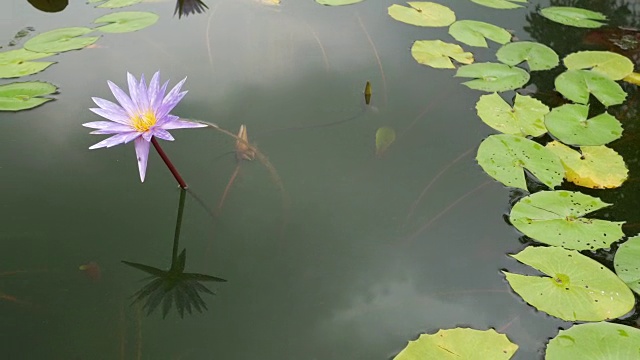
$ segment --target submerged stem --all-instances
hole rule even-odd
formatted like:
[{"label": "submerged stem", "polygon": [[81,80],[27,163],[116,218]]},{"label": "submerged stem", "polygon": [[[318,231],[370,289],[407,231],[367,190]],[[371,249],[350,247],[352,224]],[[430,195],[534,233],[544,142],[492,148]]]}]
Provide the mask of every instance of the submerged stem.
[{"label": "submerged stem", "polygon": [[172,268],[176,264],[178,255],[179,241],[180,234],[182,222],[183,213],[186,195],[186,189],[181,187],[180,191],[180,195],[178,212],[175,230],[173,246],[172,259]]},{"label": "submerged stem", "polygon": [[183,189],[187,189],[187,185],[177,170],[168,157],[164,151],[160,146],[155,137],[151,137],[151,141],[154,147],[162,159],[169,169],[181,188]]}]

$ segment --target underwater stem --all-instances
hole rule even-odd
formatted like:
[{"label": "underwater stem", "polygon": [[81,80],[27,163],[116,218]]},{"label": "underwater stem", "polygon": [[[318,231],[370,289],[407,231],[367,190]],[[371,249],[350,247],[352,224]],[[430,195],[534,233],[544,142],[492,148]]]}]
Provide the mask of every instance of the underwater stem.
[{"label": "underwater stem", "polygon": [[187,185],[179,173],[166,154],[160,146],[155,137],[152,137],[151,141],[154,147],[162,159],[169,169],[181,188],[183,189],[187,189]]},{"label": "underwater stem", "polygon": [[181,227],[186,194],[186,189],[181,187],[180,193],[179,205],[174,237],[172,257],[172,266],[177,263],[178,252],[179,244],[179,240]]}]

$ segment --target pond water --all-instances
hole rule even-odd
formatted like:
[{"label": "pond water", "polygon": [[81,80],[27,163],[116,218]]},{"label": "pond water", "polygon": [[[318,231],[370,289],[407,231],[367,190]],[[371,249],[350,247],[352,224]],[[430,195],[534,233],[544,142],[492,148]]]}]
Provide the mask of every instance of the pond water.
[{"label": "pond water", "polygon": [[[462,86],[451,72],[417,65],[409,51],[413,40],[447,38],[446,28],[417,28],[392,20],[386,10],[394,1],[371,0],[347,7],[326,7],[311,1],[286,1],[276,7],[252,0],[215,0],[204,14],[173,18],[174,1],[143,2],[130,9],[159,13],[158,23],[135,33],[105,34],[94,47],[57,55],[51,68],[25,79],[50,81],[60,88],[56,101],[26,112],[0,113],[0,175],[3,185],[0,273],[0,335],[3,357],[17,359],[390,359],[420,333],[461,326],[498,329],[520,346],[515,359],[541,358],[547,340],[569,324],[537,312],[512,293],[500,270],[532,272],[506,255],[523,249],[520,234],[503,219],[510,209],[509,190],[488,177],[474,161],[480,140],[494,132],[477,118],[474,107],[479,93]],[[145,283],[146,274],[123,264],[122,259],[164,269],[169,267],[180,191],[158,155],[151,151],[145,183],[140,182],[132,143],[108,149],[87,149],[104,137],[92,135],[80,124],[101,119],[89,111],[92,96],[113,100],[106,80],[126,87],[126,71],[149,78],[158,69],[171,86],[186,76],[188,94],[172,113],[181,117],[212,122],[234,133],[245,124],[250,138],[269,161],[243,161],[229,186],[237,165],[232,138],[211,130],[176,130],[175,141],[161,144],[189,184],[179,246],[187,249],[186,270],[227,279],[227,283],[206,283],[217,295],[202,295],[209,310],[181,318],[173,309],[164,319],[160,308],[149,316],[131,298]],[[111,11],[75,1],[59,14],[38,12],[26,1],[13,0],[0,9],[0,35],[6,44],[17,31],[32,25],[37,33],[60,27],[91,26],[94,19]],[[563,39],[531,20],[537,1],[508,15],[468,2],[449,3],[459,17],[488,21],[513,31],[519,39],[554,43]],[[610,196],[620,204],[606,216],[637,223],[634,195],[636,181]],[[387,151],[376,157],[375,133],[382,126],[395,128],[397,139]],[[626,142],[625,157],[633,171],[637,166],[637,148]],[[362,91],[369,80],[373,90],[371,106],[364,105]],[[486,50],[474,50],[477,59],[491,60],[497,44]],[[78,269],[84,263],[99,266],[99,273]],[[616,18],[619,23],[638,21],[629,15]],[[573,51],[582,44],[566,44]]]}]

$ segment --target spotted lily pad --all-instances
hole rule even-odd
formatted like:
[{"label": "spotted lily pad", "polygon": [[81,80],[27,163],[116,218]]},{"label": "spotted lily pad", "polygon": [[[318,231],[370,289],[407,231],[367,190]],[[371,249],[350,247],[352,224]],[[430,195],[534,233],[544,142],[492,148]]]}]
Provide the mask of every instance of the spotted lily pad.
[{"label": "spotted lily pad", "polygon": [[581,104],[587,104],[589,101],[589,95],[592,94],[605,106],[610,106],[620,104],[625,100],[627,94],[624,91],[616,82],[605,76],[590,70],[567,70],[558,76],[555,80],[555,84],[556,90],[569,100]]},{"label": "spotted lily pad", "polygon": [[33,60],[55,55],[55,53],[46,53],[34,52],[23,49],[19,49],[2,52],[0,52],[0,78],[14,78],[34,74],[43,70],[56,62],[34,62],[29,60]]},{"label": "spotted lily pad", "polygon": [[629,326],[613,323],[603,322],[574,325],[566,330],[561,330],[557,336],[549,341],[546,351],[545,360],[571,360],[575,359],[586,360],[620,360],[637,359],[639,355],[638,350],[640,347],[640,330]]},{"label": "spotted lily pad", "polygon": [[615,254],[614,262],[615,270],[621,280],[627,284],[632,290],[638,294],[640,294],[640,236],[637,235],[630,238],[627,241],[620,245]]},{"label": "spotted lily pad", "polygon": [[153,24],[158,20],[159,16],[153,13],[147,12],[116,12],[99,17],[94,22],[98,24],[105,23],[109,23],[96,29],[107,33],[123,33],[136,31],[147,27]]},{"label": "spotted lily pad", "polygon": [[391,5],[388,9],[388,14],[396,20],[412,25],[428,27],[441,27],[448,26],[455,21],[455,13],[448,7],[432,2],[408,2],[410,7],[407,7],[395,4]]},{"label": "spotted lily pad", "polygon": [[142,2],[142,0],[109,0],[101,4],[96,7],[103,8],[119,8],[133,5]]},{"label": "spotted lily pad", "polygon": [[484,360],[488,359],[497,360],[507,360],[511,358],[518,348],[517,344],[510,342],[506,335],[498,333],[492,329],[483,331],[467,328],[456,328],[454,329],[439,330],[436,334],[421,334],[417,340],[410,341],[408,345],[393,359],[396,360],[417,360],[428,359],[451,360]]},{"label": "spotted lily pad", "polygon": [[539,43],[526,41],[521,41],[517,42],[509,43],[503,46],[497,51],[496,55],[499,61],[505,64],[513,66],[517,65],[524,61],[528,63],[530,71],[548,70],[556,67],[559,63],[559,58],[555,51],[545,45]]},{"label": "spotted lily pad", "polygon": [[622,157],[612,149],[602,145],[598,146],[581,146],[579,152],[557,141],[553,141],[545,145],[560,158],[565,168],[567,180],[577,185],[586,187],[599,189],[620,187],[624,181],[628,178],[628,170]]},{"label": "spotted lily pad", "polygon": [[549,112],[549,108],[539,101],[529,96],[524,96],[516,93],[513,108],[496,93],[481,96],[476,105],[478,116],[489,126],[503,133],[521,136],[532,136],[537,137],[547,132],[544,123],[544,117]]},{"label": "spotted lily pad", "polygon": [[52,94],[57,91],[57,87],[47,82],[33,81],[31,82],[19,82],[2,85],[0,85],[0,111],[18,111],[33,108],[52,100],[52,98],[44,98],[39,96]]},{"label": "spotted lily pad", "polygon": [[571,7],[553,6],[551,7],[543,8],[540,12],[542,16],[552,21],[565,25],[584,28],[598,28],[604,25],[601,21],[607,20],[606,16],[601,13],[579,8]]},{"label": "spotted lily pad", "polygon": [[563,61],[568,70],[586,69],[590,69],[598,73],[608,77],[613,80],[621,80],[633,72],[634,66],[632,62],[625,56],[615,53],[607,51],[583,51],[570,54],[565,57]]},{"label": "spotted lily pad", "polygon": [[517,260],[538,270],[548,276],[530,276],[511,273],[504,271],[507,280],[515,292],[522,297],[525,301],[539,310],[566,321],[598,321],[616,318],[625,314],[631,310],[635,304],[634,296],[627,286],[610,270],[598,262],[583,255],[578,252],[557,247],[537,247],[529,246],[519,253],[512,256]]},{"label": "spotted lily pad", "polygon": [[529,81],[530,76],[525,70],[498,63],[477,63],[460,67],[455,76],[458,77],[475,78],[476,79],[462,83],[472,89],[480,90],[490,92],[498,92],[516,89],[521,87]]},{"label": "spotted lily pad", "polygon": [[390,127],[380,127],[376,132],[375,139],[376,151],[376,155],[380,156],[394,143],[396,138],[396,134],[394,129]]},{"label": "spotted lily pad", "polygon": [[323,5],[334,6],[338,6],[354,4],[362,1],[364,0],[316,0],[316,2]]},{"label": "spotted lily pad", "polygon": [[440,40],[422,40],[414,42],[411,50],[412,55],[418,63],[430,66],[436,68],[456,68],[452,62],[451,59],[463,64],[470,64],[474,62],[473,54],[469,52],[465,52],[460,46],[456,44],[446,43]]},{"label": "spotted lily pad", "polygon": [[461,20],[453,23],[449,29],[449,34],[457,40],[470,46],[483,47],[488,47],[486,40],[487,39],[491,40],[500,44],[505,44],[511,41],[512,35],[505,29],[489,23],[479,21],[467,20]]},{"label": "spotted lily pad", "polygon": [[510,222],[520,231],[526,235],[542,243],[577,250],[592,250],[602,248],[608,248],[611,244],[624,236],[621,228],[623,223],[582,217],[592,212],[611,205],[596,198],[579,192],[561,191],[542,191],[523,198],[513,206],[510,215]]},{"label": "spotted lily pad", "polygon": [[591,118],[587,118],[589,110],[588,105],[572,104],[566,104],[555,108],[545,117],[545,124],[550,133],[559,140],[568,145],[588,146],[604,145],[621,137],[623,129],[619,121],[613,116],[605,112]]},{"label": "spotted lily pad", "polygon": [[57,29],[40,34],[30,39],[24,44],[24,48],[31,51],[46,53],[53,53],[81,49],[96,42],[100,37],[84,37],[81,36],[93,32],[93,29],[82,27],[70,27]]},{"label": "spotted lily pad", "polygon": [[526,3],[528,0],[470,0],[476,3],[488,7],[498,9],[512,9],[522,7],[519,3]]},{"label": "spotted lily pad", "polygon": [[505,185],[527,190],[524,170],[526,169],[541,182],[551,188],[561,184],[564,174],[564,170],[560,161],[557,156],[541,145],[531,140],[518,136],[508,134],[490,135],[480,144],[477,154],[477,160],[479,164],[487,174]]}]

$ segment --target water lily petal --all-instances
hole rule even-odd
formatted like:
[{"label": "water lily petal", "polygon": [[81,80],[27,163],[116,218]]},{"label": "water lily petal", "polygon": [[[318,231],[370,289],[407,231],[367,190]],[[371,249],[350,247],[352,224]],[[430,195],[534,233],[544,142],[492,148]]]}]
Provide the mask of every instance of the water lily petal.
[{"label": "water lily petal", "polygon": [[162,102],[162,104],[156,114],[159,118],[161,118],[167,115],[187,93],[188,91],[180,92],[182,86],[185,82],[187,78],[186,77],[174,86],[171,90],[165,97]]},{"label": "water lily petal", "polygon": [[162,128],[158,127],[155,127],[153,130],[153,136],[157,137],[161,139],[169,141],[173,141],[174,139],[172,135],[167,131]]},{"label": "water lily petal", "polygon": [[141,136],[147,141],[151,141],[151,139],[153,136],[153,132],[151,131],[147,131],[141,134]]},{"label": "water lily petal", "polygon": [[137,100],[139,107],[139,109],[143,111],[149,109],[151,109],[149,101],[148,91],[144,75],[143,73],[138,84],[138,95]]},{"label": "water lily petal", "polygon": [[136,115],[136,107],[132,101],[126,93],[121,89],[117,85],[110,81],[107,81],[108,84],[112,92],[118,101],[130,117]]},{"label": "water lily petal", "polygon": [[162,95],[159,96],[159,91],[160,87],[159,82],[159,76],[160,74],[158,70],[153,76],[150,82],[148,90],[149,104],[152,109],[156,109],[159,105],[162,98]]},{"label": "water lily petal", "polygon": [[177,116],[170,115],[170,118],[162,124],[162,128],[166,130],[178,129],[185,128],[196,128],[207,127],[207,125],[191,121],[180,120]]},{"label": "water lily petal", "polygon": [[[126,125],[118,124],[113,122],[107,121],[97,121],[93,122],[83,123],[82,126],[95,129],[103,129],[108,128],[113,125],[115,124],[123,126],[127,126]],[[129,129],[131,129],[130,126]]]},{"label": "water lily petal", "polygon": [[[102,109],[101,113],[109,114],[109,117],[106,117],[107,119],[125,124],[129,124],[129,117],[127,113],[121,106],[107,100],[95,97],[92,97],[93,101]],[[99,114],[100,116],[104,116]]]},{"label": "water lily petal", "polygon": [[148,159],[149,150],[150,142],[145,140],[141,136],[135,139],[134,143],[137,159],[139,171],[141,182],[144,182],[146,171]]},{"label": "water lily petal", "polygon": [[112,136],[93,145],[88,149],[94,149],[106,147],[110,147],[124,143],[129,142],[140,135],[136,132],[132,132],[130,133],[120,133],[116,135]]},{"label": "water lily petal", "polygon": [[[136,114],[140,113],[143,108],[143,104],[140,103],[140,97],[139,84],[136,79],[131,73],[127,72],[127,80],[129,91],[129,95],[135,107],[135,112]],[[142,75],[140,83],[144,80]]]}]

